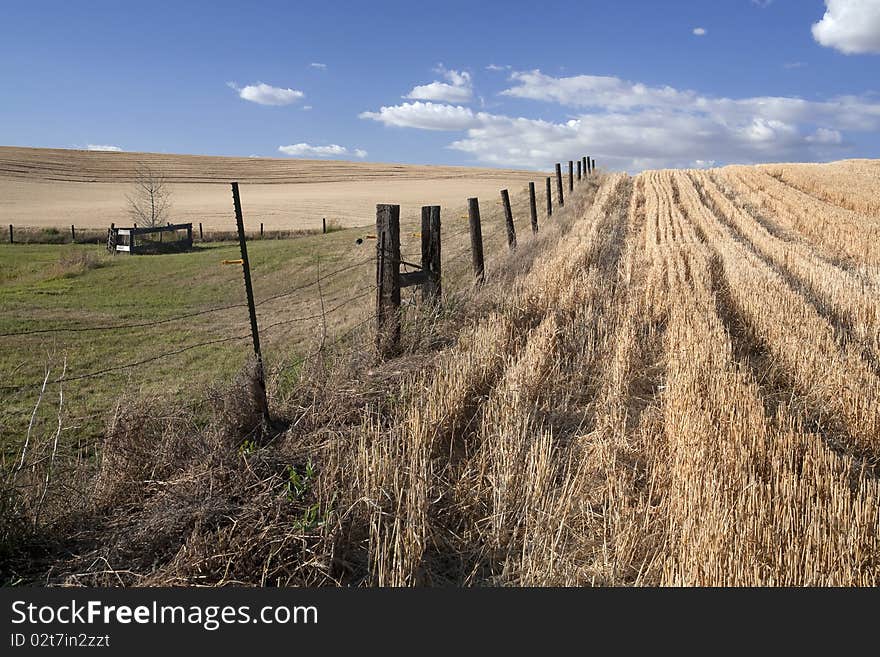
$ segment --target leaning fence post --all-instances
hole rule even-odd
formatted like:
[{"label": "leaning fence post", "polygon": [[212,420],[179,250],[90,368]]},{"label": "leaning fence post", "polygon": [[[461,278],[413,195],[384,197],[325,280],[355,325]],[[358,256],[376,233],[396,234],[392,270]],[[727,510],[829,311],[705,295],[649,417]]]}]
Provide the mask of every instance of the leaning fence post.
[{"label": "leaning fence post", "polygon": [[563,184],[561,170],[561,164],[557,162],[555,166],[556,170],[557,187],[558,201],[559,206],[564,206]]},{"label": "leaning fence post", "polygon": [[516,235],[510,202],[508,190],[506,189],[501,190],[501,195],[505,219],[508,246],[510,250],[515,250],[517,243]]},{"label": "leaning fence post", "polygon": [[485,278],[483,248],[480,213],[478,198],[468,198],[468,213],[470,233],[472,257],[472,265],[475,278],[478,283],[483,283]]},{"label": "leaning fence post", "polygon": [[256,361],[256,377],[257,381],[256,400],[267,427],[271,425],[271,419],[269,414],[265,383],[263,362],[261,351],[250,270],[239,191],[238,182],[231,182],[238,237],[242,262],[242,267],[246,294],[248,305],[253,345]]},{"label": "leaning fence post", "polygon": [[546,181],[546,202],[547,216],[549,219],[552,215],[552,199],[551,182],[551,178],[547,176]]},{"label": "leaning fence post", "polygon": [[573,193],[574,185],[574,180],[573,161],[568,161],[568,169],[569,191]]},{"label": "leaning fence post", "polygon": [[536,204],[535,182],[529,182],[530,217],[533,234],[536,234],[538,230],[538,222]]},{"label": "leaning fence post", "polygon": [[441,237],[440,206],[423,206],[421,218],[421,266],[423,271],[430,274],[426,282],[422,284],[422,302],[434,304],[440,302],[442,291],[441,268]]},{"label": "leaning fence post", "polygon": [[376,220],[377,260],[377,326],[376,343],[378,352],[384,357],[391,356],[399,345],[401,330],[400,258],[399,205],[378,204]]}]

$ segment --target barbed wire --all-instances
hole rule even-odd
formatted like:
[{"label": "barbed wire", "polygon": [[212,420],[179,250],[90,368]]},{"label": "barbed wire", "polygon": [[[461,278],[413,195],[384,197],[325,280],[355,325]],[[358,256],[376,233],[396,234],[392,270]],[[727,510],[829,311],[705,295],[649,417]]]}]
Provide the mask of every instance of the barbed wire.
[{"label": "barbed wire", "polygon": [[[237,335],[209,340],[152,356],[135,362],[118,365],[74,376],[67,376],[50,381],[51,385],[90,378],[96,378],[111,373],[147,364],[165,358],[203,347],[223,343],[248,339],[252,337],[250,332]],[[305,317],[299,317],[274,323],[262,328],[261,333],[281,325],[306,321],[320,318],[336,311],[358,299],[362,298],[375,288],[374,284],[358,290],[357,294],[342,301],[325,312]],[[0,386],[1,391],[16,391],[40,387],[43,383],[28,383],[11,386]]]},{"label": "barbed wire", "polygon": [[[142,322],[112,324],[108,325],[84,327],[80,326],[55,327],[0,333],[0,337],[11,337],[62,332],[84,332],[125,330],[141,328],[147,328],[189,319],[200,316],[237,308],[247,308],[247,303],[235,303],[192,312],[161,319]],[[254,306],[259,306],[281,298],[287,297],[317,284],[317,279],[310,282],[302,284],[284,292],[266,298],[256,302]],[[320,278],[323,281],[372,261],[372,257],[337,269]]]}]

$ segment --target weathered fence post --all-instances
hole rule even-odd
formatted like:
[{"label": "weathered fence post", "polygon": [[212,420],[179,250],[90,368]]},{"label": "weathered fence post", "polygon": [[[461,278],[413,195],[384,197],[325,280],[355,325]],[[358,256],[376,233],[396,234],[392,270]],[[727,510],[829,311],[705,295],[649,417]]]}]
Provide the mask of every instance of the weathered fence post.
[{"label": "weathered fence post", "polygon": [[199,231],[200,241],[203,241],[203,227],[202,222],[199,222]]},{"label": "weathered fence post", "polygon": [[585,177],[587,176],[589,172],[588,167],[588,160],[586,156],[585,155],[582,159],[583,165],[582,164],[583,173]]},{"label": "weathered fence post", "polygon": [[265,383],[264,369],[259,337],[258,328],[250,270],[238,183],[231,182],[232,191],[244,281],[249,313],[254,352],[256,357],[256,402],[259,407],[264,421],[267,427],[271,426],[271,419],[269,414]]},{"label": "weathered fence post", "polygon": [[568,169],[569,191],[573,193],[574,185],[574,170],[573,161],[568,161]]},{"label": "weathered fence post", "polygon": [[75,225],[71,224],[71,238],[73,243],[77,242],[76,241],[76,238]]},{"label": "weathered fence post", "polygon": [[401,329],[400,306],[401,302],[400,283],[400,258],[399,205],[378,204],[376,220],[377,260],[377,326],[376,343],[379,354],[384,357],[392,355],[399,345]]},{"label": "weathered fence post", "polygon": [[592,160],[592,172],[595,173],[596,169],[596,161],[594,157]]},{"label": "weathered fence post", "polygon": [[264,225],[261,221],[260,226],[260,239],[263,239],[264,235]]},{"label": "weathered fence post", "polygon": [[327,231],[326,217],[323,217],[322,220],[322,233],[326,235]]},{"label": "weathered fence post", "polygon": [[12,224],[9,224],[9,243],[12,244],[14,243],[14,239],[13,226]]},{"label": "weathered fence post", "polygon": [[441,300],[442,291],[441,268],[441,235],[440,206],[423,206],[422,210],[421,227],[421,266],[423,271],[429,274],[427,281],[422,285],[422,302],[436,304]]},{"label": "weathered fence post", "polygon": [[564,206],[564,201],[563,184],[561,171],[561,167],[560,163],[556,163],[555,167],[556,171],[557,186],[558,202],[559,206]]},{"label": "weathered fence post", "polygon": [[533,234],[538,232],[538,222],[536,204],[536,199],[535,182],[529,182],[530,217]]},{"label": "weathered fence post", "polygon": [[468,198],[468,213],[470,233],[472,257],[472,265],[475,278],[478,283],[483,283],[485,279],[483,249],[480,214],[478,198]]},{"label": "weathered fence post", "polygon": [[547,216],[548,218],[552,216],[552,201],[551,182],[551,178],[547,176],[546,181],[546,202]]},{"label": "weathered fence post", "polygon": [[510,250],[515,250],[517,243],[515,228],[513,219],[508,190],[506,189],[501,190],[501,195],[505,219],[508,246]]},{"label": "weathered fence post", "polygon": [[580,158],[577,162],[577,180],[581,182],[582,176],[582,164]]}]

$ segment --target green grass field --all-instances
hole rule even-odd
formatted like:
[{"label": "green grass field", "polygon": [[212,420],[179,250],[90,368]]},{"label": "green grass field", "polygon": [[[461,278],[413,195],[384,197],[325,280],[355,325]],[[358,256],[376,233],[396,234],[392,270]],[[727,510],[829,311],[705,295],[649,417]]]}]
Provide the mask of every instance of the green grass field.
[{"label": "green grass field", "polygon": [[[66,361],[66,378],[134,363],[210,340],[250,334],[241,266],[221,264],[223,260],[240,257],[237,243],[206,243],[189,253],[152,256],[108,255],[103,247],[92,245],[0,245],[0,378],[4,387],[29,386],[19,390],[0,390],[0,440],[6,446],[20,442],[35,404],[47,366],[52,368],[50,380],[60,377]],[[320,319],[305,319],[321,312],[317,281],[318,266],[322,276],[355,263],[364,263],[321,282],[325,308],[329,310],[372,283],[375,271],[367,260],[375,249],[369,242],[358,247],[354,240],[365,231],[353,229],[289,240],[251,241],[248,245],[260,327],[269,327],[262,336],[267,364],[294,357],[308,349],[322,330]],[[64,418],[81,435],[97,435],[121,395],[159,393],[187,395],[207,384],[227,379],[240,369],[252,351],[249,337],[200,347],[134,367],[117,370],[98,377],[67,381],[64,386]],[[54,328],[83,328],[150,322],[229,305],[237,307],[149,327],[91,331],[64,331],[11,336],[5,334]],[[371,303],[369,294],[327,316],[328,328],[338,330],[362,316]],[[52,420],[52,404],[57,405],[57,385],[48,392],[44,421]],[[307,288],[276,300],[261,301],[311,283]]]}]

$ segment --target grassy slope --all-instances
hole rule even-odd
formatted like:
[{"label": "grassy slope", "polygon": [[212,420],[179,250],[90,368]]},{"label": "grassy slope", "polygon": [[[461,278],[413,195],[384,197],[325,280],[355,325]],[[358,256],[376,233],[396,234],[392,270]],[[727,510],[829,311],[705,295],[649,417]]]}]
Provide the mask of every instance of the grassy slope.
[{"label": "grassy slope", "polygon": [[[105,256],[101,247],[90,245],[0,245],[0,334],[61,326],[96,326],[146,322],[224,305],[245,303],[240,266],[223,266],[220,261],[239,257],[237,244],[217,243],[201,245],[194,253],[143,257]],[[68,377],[133,362],[199,342],[248,333],[247,308],[240,307],[149,328],[74,333],[65,332],[1,338],[0,368],[5,386],[42,380],[47,362],[53,364],[53,378],[59,374],[65,358]],[[70,415],[93,432],[99,428],[112,401],[124,390],[181,391],[230,375],[240,367],[250,350],[248,339],[201,347],[133,369],[68,384],[67,408]],[[295,272],[313,267],[320,253],[324,272],[365,259],[367,252],[354,246],[354,231],[339,232],[293,240],[251,242],[249,248],[257,300],[284,292],[308,280],[297,280]],[[318,297],[314,287],[287,298],[260,306],[262,324],[293,317]],[[4,406],[5,432],[22,427],[36,400],[36,389],[15,393],[0,393]],[[369,282],[369,265],[344,273],[327,282],[323,291],[328,299]],[[299,349],[316,323],[306,321],[307,327],[282,333],[284,341]],[[84,269],[73,264],[85,253],[99,266]],[[265,338],[268,348],[277,345],[271,334]],[[271,364],[274,354],[270,348],[266,356]]]}]

